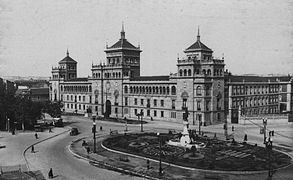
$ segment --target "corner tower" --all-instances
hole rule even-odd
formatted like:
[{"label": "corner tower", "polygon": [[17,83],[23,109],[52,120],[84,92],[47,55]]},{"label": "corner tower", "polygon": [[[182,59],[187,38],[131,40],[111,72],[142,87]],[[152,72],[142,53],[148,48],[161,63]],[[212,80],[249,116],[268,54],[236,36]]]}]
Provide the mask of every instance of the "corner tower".
[{"label": "corner tower", "polygon": [[213,57],[213,52],[211,49],[201,42],[199,31],[198,28],[197,38],[196,42],[184,50],[185,57],[181,59],[178,58],[177,63],[178,70],[177,77],[177,87],[183,87],[178,89],[177,98],[182,99],[182,109],[183,111],[186,107],[190,113],[190,117],[189,120],[191,124],[199,123],[201,122],[206,125],[210,124],[214,124],[218,122],[222,122],[225,120],[224,113],[224,59],[217,59]]}]

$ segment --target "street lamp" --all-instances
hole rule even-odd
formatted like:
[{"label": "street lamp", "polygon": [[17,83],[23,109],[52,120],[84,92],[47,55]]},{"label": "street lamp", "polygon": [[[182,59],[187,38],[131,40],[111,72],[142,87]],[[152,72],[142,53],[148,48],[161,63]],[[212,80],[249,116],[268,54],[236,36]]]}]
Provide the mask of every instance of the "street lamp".
[{"label": "street lamp", "polygon": [[266,148],[268,152],[269,160],[268,158],[269,162],[269,167],[268,176],[268,180],[271,180],[273,175],[275,172],[272,168],[271,162],[271,158],[273,145],[273,138],[271,136],[272,133],[271,132],[270,130],[269,135],[268,141],[265,142]]},{"label": "street lamp", "polygon": [[93,115],[92,117],[93,121],[93,125],[92,129],[94,144],[94,151],[92,152],[96,153],[96,127],[95,116]]},{"label": "street lamp", "polygon": [[263,117],[263,123],[264,129],[263,127],[264,139],[264,144],[266,144],[266,131],[267,123],[267,119],[264,119]]},{"label": "street lamp", "polygon": [[141,110],[140,114],[141,120],[140,118],[141,122],[141,132],[143,132],[143,120],[142,122],[143,116],[143,110]]},{"label": "street lamp", "polygon": [[158,131],[157,135],[159,138],[159,146],[160,152],[159,156],[160,154],[159,159],[159,175],[162,175],[162,162],[161,157],[162,153],[161,146],[161,137],[159,132]]}]

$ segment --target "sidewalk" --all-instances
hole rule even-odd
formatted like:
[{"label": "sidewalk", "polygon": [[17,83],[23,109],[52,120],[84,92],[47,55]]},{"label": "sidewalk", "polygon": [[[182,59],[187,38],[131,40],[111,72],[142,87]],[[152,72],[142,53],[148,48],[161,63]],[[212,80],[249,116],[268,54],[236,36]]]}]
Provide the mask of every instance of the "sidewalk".
[{"label": "sidewalk", "polygon": [[[0,139],[0,141],[1,145],[5,145],[7,147],[0,149],[0,167],[9,171],[9,168],[15,166],[19,166],[21,167],[21,171],[27,171],[26,161],[24,156],[24,152],[26,148],[33,144],[54,136],[63,132],[67,131],[67,129],[65,128],[54,128],[52,134],[47,131],[41,132],[37,132],[39,138],[37,140],[35,137],[35,132],[31,131],[16,131],[16,135],[11,135],[11,133],[5,132],[1,132]],[[14,170],[13,168],[10,170]]]}]

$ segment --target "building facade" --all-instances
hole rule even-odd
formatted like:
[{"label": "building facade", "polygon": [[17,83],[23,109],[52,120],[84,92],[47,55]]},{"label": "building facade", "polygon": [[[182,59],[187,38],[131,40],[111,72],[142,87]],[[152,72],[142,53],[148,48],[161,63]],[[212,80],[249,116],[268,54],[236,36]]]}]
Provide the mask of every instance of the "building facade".
[{"label": "building facade", "polygon": [[183,59],[177,59],[177,72],[166,76],[140,76],[140,58],[141,48],[133,45],[126,39],[123,26],[119,40],[113,45],[105,48],[106,58],[106,63],[93,65],[91,69],[92,76],[88,78],[77,78],[77,62],[70,57],[67,50],[67,56],[59,62],[59,66],[52,69],[52,76],[50,80],[50,100],[63,100],[65,112],[85,113],[88,108],[92,109],[93,113],[107,117],[131,118],[136,119],[138,114],[147,119],[162,120],[177,122],[181,122],[183,117],[183,112],[187,109],[189,113],[189,123],[196,124],[200,121],[207,125],[223,122],[225,120],[224,101],[224,59],[215,59],[213,56],[213,51],[201,42],[199,33],[198,33],[196,42],[184,50],[185,56]]},{"label": "building facade", "polygon": [[293,121],[292,117],[293,107],[293,100],[292,102],[293,94],[292,86],[293,84],[293,80],[291,76],[234,76],[227,74],[225,78],[225,90],[226,88],[225,104],[226,114],[228,114],[228,122],[235,123],[239,123],[239,116],[250,117],[255,117],[260,116],[260,117],[276,115],[289,115],[288,121]]}]

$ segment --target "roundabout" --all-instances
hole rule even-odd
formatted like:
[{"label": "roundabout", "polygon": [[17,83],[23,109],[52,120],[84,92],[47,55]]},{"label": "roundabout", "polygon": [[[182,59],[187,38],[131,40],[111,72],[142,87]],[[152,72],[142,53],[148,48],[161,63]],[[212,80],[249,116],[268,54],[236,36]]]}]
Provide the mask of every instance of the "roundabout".
[{"label": "roundabout", "polygon": [[[285,167],[291,164],[291,157],[281,152],[273,150],[269,152],[266,148],[251,144],[218,140],[219,139],[197,136],[195,138],[197,144],[205,144],[205,146],[201,148],[196,148],[196,146],[189,148],[178,146],[174,146],[167,143],[171,140],[178,138],[180,134],[161,134],[159,138],[156,133],[133,133],[131,134],[117,135],[106,138],[102,143],[103,146],[114,151],[128,154],[158,161],[161,153],[162,162],[171,164],[182,167],[191,168],[208,171],[240,172],[249,172],[254,173],[266,171],[270,168],[277,169]],[[161,149],[159,144],[161,139]]]}]

